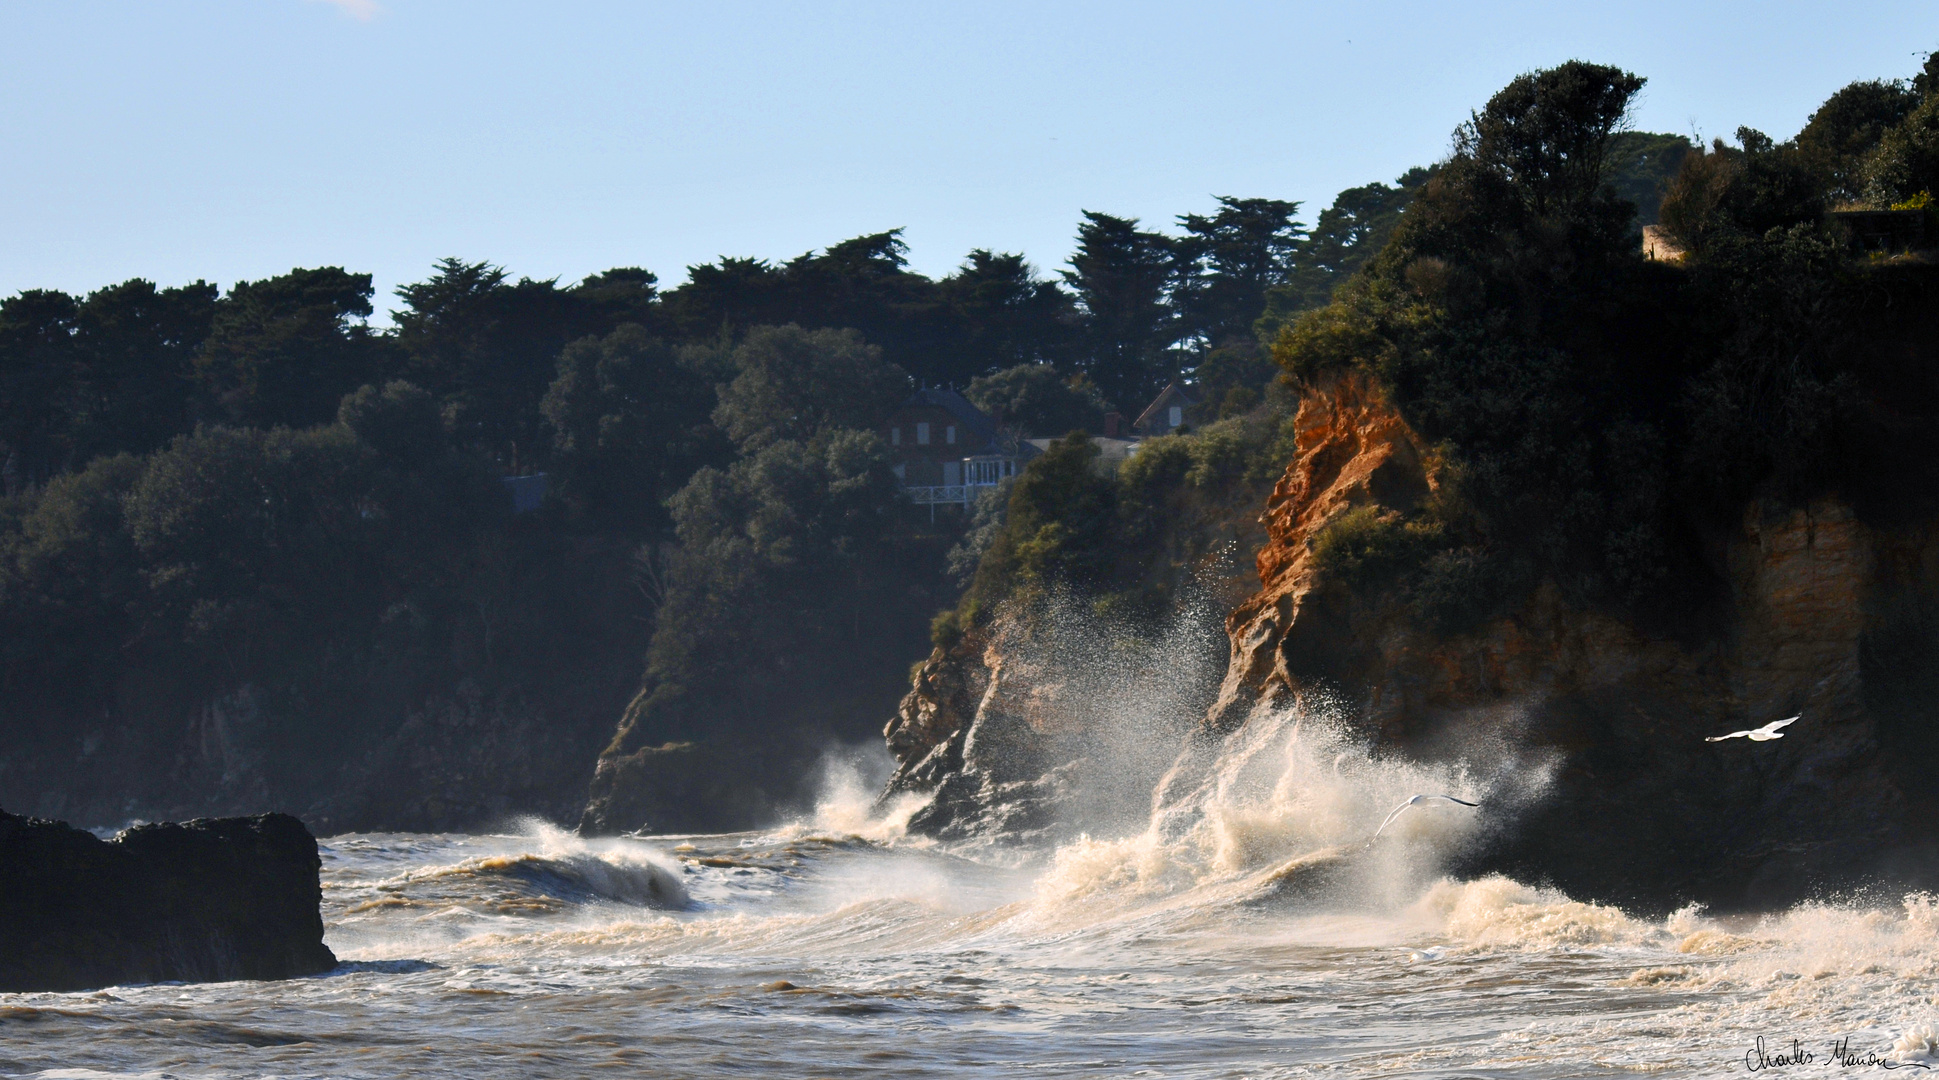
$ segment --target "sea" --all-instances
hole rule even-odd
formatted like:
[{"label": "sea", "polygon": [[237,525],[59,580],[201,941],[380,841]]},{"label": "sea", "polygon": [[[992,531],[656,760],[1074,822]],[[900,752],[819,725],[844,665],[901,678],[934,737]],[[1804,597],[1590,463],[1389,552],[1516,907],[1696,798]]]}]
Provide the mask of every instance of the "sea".
[{"label": "sea", "polygon": [[[1145,819],[1045,835],[1041,843],[938,843],[906,832],[915,799],[878,800],[879,761],[830,757],[818,804],[761,832],[587,839],[535,820],[476,834],[348,834],[321,839],[323,914],[337,969],[293,981],[114,986],[90,993],[0,995],[0,1076],[43,1078],[1034,1077],[1545,1077],[1923,1074],[1939,1068],[1939,901],[1929,895],[1830,897],[1777,912],[1714,916],[1697,907],[1647,917],[1500,876],[1455,879],[1441,867],[1508,791],[1509,780],[1455,763],[1434,766],[1378,761],[1321,725],[1286,716],[1162,778]],[[1453,794],[1478,808],[1434,797],[1394,811],[1417,794]]]}]

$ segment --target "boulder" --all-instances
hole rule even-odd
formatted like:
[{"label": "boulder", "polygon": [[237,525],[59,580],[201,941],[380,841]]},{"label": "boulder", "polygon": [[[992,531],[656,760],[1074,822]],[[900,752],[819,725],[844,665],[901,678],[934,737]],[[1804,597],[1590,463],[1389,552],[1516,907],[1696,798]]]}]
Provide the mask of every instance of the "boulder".
[{"label": "boulder", "polygon": [[109,842],[60,822],[0,813],[0,992],[80,990],[125,983],[287,978],[330,971],[337,961],[322,939],[320,861],[316,841],[298,819],[285,814],[141,825],[125,830]]}]

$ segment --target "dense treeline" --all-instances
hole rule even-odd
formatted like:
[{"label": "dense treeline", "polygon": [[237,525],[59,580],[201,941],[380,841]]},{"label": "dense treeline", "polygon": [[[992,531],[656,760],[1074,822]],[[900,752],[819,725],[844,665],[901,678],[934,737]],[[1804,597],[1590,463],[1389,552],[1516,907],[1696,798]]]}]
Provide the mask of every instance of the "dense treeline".
[{"label": "dense treeline", "polygon": [[[1273,355],[1304,372],[1300,341],[1366,333],[1362,309],[1433,270],[1390,271],[1383,253],[1426,240],[1415,206],[1472,186],[1469,148],[1442,164],[1343,192],[1307,226],[1292,201],[1227,197],[1165,229],[1086,211],[1066,266],[1045,278],[1017,255],[978,250],[940,279],[912,272],[897,230],[859,237],[782,262],[723,257],[666,290],[649,270],[619,267],[568,285],[452,258],[397,293],[392,329],[377,329],[371,276],[325,266],[231,287],[124,282],[83,296],[33,289],[0,302],[0,803],[93,820],[283,806],[330,826],[462,826],[520,808],[571,818],[593,756],[629,701],[616,749],[684,741],[772,751],[738,789],[743,803],[778,801],[798,759],[827,740],[867,738],[887,714],[931,627],[945,637],[1013,592],[1084,578],[1128,613],[1163,609],[1193,564],[1230,540],[1217,526],[1257,501],[1286,453],[1291,392]],[[1726,226],[1785,198],[1788,163],[1874,194],[1924,168],[1923,88],[1880,84],[1848,92],[1796,146],[1697,149],[1678,136],[1602,132],[1595,244],[1624,248],[1677,176],[1665,221],[1723,266]],[[967,519],[932,524],[901,502],[876,427],[914,385],[946,383],[1033,436],[1094,429],[1112,409],[1133,415],[1175,378],[1198,384],[1192,434],[1151,441],[1125,469],[1099,469],[1071,439]],[[541,472],[550,480],[542,508],[516,515],[501,478]],[[1479,252],[1541,232],[1483,214]],[[1873,144],[1899,146],[1891,168],[1856,165]]]},{"label": "dense treeline", "polygon": [[[1167,234],[1106,214],[1085,214],[1073,258],[1054,281],[1037,276],[1020,256],[977,251],[941,280],[910,272],[895,231],[855,239],[781,263],[722,258],[665,291],[647,270],[617,268],[566,286],[452,258],[398,293],[393,329],[375,329],[370,275],[319,267],[221,289],[131,281],[82,296],[33,289],[0,302],[0,801],[92,820],[284,806],[331,825],[455,826],[523,807],[569,818],[594,754],[647,669],[639,738],[809,742],[864,736],[881,722],[934,613],[954,598],[945,555],[962,538],[902,510],[875,427],[916,383],[951,383],[1032,434],[1095,426],[1112,407],[1133,413],[1170,379],[1192,376],[1215,392],[1205,420],[1256,403],[1276,376],[1258,332],[1321,298],[1379,245],[1426,174],[1346,192],[1309,232],[1288,201],[1226,198]],[[551,493],[538,513],[514,515],[501,476],[547,472]]]},{"label": "dense treeline", "polygon": [[[636,269],[609,270],[572,285],[512,278],[491,265],[445,259],[430,279],[400,288],[395,332],[373,332],[364,321],[373,314],[371,277],[326,267],[236,285],[225,294],[205,283],[164,290],[139,279],[79,297],[38,289],[0,301],[0,458],[11,495],[113,452],[150,452],[198,425],[305,427],[331,421],[340,398],[362,386],[403,379],[435,395],[457,443],[515,472],[547,466],[559,437],[538,405],[559,377],[558,356],[567,345],[632,324],[659,342],[717,344],[763,324],[853,329],[919,383],[957,385],[1018,365],[1050,364],[1067,378],[1089,379],[1116,408],[1134,412],[1169,380],[1191,374],[1263,385],[1265,368],[1222,377],[1216,354],[1233,348],[1255,362],[1264,357],[1252,327],[1270,303],[1277,317],[1319,301],[1396,220],[1416,173],[1396,189],[1377,184],[1344,193],[1310,233],[1295,220],[1297,203],[1223,198],[1215,215],[1184,215],[1179,236],[1142,230],[1134,220],[1087,212],[1070,265],[1057,282],[1039,278],[1021,256],[974,251],[956,273],[937,281],[909,271],[897,231],[861,237],[779,264],[732,258],[690,268],[688,282],[663,294],[653,273]],[[688,409],[704,423],[708,407]]]},{"label": "dense treeline", "polygon": [[[1701,632],[1724,592],[1723,542],[1754,499],[1790,506],[1826,495],[1846,499],[1872,520],[1902,519],[1934,510],[1939,476],[1925,441],[1939,412],[1939,274],[1914,239],[1881,245],[1836,212],[1868,208],[1925,212],[1925,243],[1938,243],[1939,59],[1912,80],[1858,82],[1833,95],[1794,139],[1781,143],[1748,128],[1710,147],[1621,129],[1642,78],[1580,61],[1517,78],[1456,132],[1451,156],[1389,188],[1345,192],[1333,211],[1364,207],[1363,254],[1321,287],[1303,288],[1296,273],[1275,288],[1258,329],[1297,389],[1351,368],[1371,375],[1437,450],[1443,486],[1416,506],[1366,508],[1344,516],[1318,539],[1322,571],[1367,603],[1388,603],[1442,632],[1459,632],[1552,584],[1571,600],[1681,632]],[[1248,437],[1207,429],[1175,441],[1178,482],[1150,487],[1160,454],[1114,473],[1086,467],[1083,447],[1065,443],[1013,487],[1005,515],[973,535],[981,561],[963,605],[935,627],[942,644],[1000,602],[1060,585],[1085,591],[1106,607],[1175,587],[1184,566],[1177,532],[1139,523],[1183,521],[1177,512],[1152,516],[1153,499],[1238,479],[1275,453],[1271,408],[1259,409]],[[1673,262],[1645,257],[1638,228],[1656,222],[1686,254]],[[1399,192],[1406,212],[1381,217]]]}]

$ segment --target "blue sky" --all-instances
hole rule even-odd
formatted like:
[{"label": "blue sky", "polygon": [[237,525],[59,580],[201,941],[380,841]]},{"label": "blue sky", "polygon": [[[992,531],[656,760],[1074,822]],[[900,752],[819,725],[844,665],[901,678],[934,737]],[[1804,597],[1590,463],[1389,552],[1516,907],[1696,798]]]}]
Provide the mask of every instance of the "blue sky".
[{"label": "blue sky", "polygon": [[1372,0],[1359,3],[693,3],[437,0],[4,0],[0,19],[0,295],[35,286],[82,291],[138,275],[168,285],[203,278],[225,285],[302,266],[339,265],[376,274],[379,308],[444,255],[495,261],[517,274],[571,280],[614,265],[643,265],[676,285],[689,265],[725,254],[782,259],[862,233],[903,226],[915,269],[946,274],[973,246],[1022,252],[1047,272],[1067,258],[1080,209],[1101,210],[1163,224],[1224,194],[1302,199],[1307,222],[1340,190],[1443,156],[1451,129],[1516,73],[1576,57],[1621,65],[1649,78],[1634,123],[1644,129],[1726,136],[1742,123],[1787,138],[1827,94],[1853,79],[1910,75],[1939,40],[1939,3],[1613,3]]}]

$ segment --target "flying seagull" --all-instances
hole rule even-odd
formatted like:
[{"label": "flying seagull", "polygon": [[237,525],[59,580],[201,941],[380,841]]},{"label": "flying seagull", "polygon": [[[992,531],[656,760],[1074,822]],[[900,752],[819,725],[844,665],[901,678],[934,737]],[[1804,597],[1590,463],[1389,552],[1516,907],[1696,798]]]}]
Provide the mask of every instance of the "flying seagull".
[{"label": "flying seagull", "polygon": [[1478,803],[1466,801],[1446,794],[1417,794],[1404,802],[1388,815],[1374,835],[1376,839],[1404,810],[1430,799],[1441,799],[1471,807],[1478,807]]},{"label": "flying seagull", "polygon": [[1755,730],[1742,730],[1719,736],[1706,737],[1705,741],[1717,742],[1735,738],[1744,737],[1756,742],[1768,741],[1785,737],[1778,730],[1800,719],[1801,714],[1788,718],[1775,721]]}]

